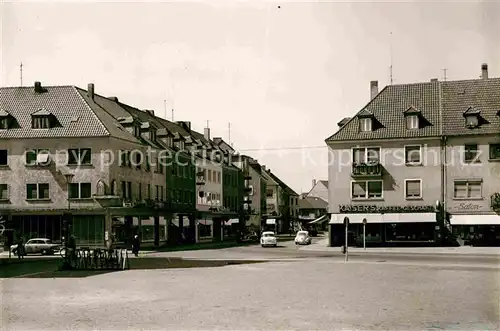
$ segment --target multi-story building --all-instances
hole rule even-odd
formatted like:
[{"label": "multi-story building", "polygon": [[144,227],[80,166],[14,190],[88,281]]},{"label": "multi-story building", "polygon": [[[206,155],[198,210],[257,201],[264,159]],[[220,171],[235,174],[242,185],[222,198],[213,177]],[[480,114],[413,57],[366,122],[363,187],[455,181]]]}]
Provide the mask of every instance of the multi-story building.
[{"label": "multi-story building", "polygon": [[[6,233],[27,237],[47,237],[56,241],[62,238],[64,224],[68,224],[80,245],[104,245],[104,241],[113,235],[116,242],[126,244],[134,233],[139,234],[143,242],[158,245],[166,242],[193,241],[197,238],[196,220],[210,218],[201,216],[196,208],[197,197],[206,198],[198,205],[201,213],[207,212],[219,224],[237,213],[221,211],[222,189],[221,167],[211,154],[213,147],[212,142],[190,128],[189,122],[173,123],[155,116],[154,111],[138,109],[120,102],[117,97],[104,97],[96,93],[94,84],[88,84],[88,91],[72,86],[45,87],[37,81],[33,87],[0,88],[0,214],[7,219],[11,231]],[[200,165],[200,158],[211,162],[202,162],[207,174],[200,184],[195,165]],[[229,160],[228,154],[222,153],[224,160]],[[201,191],[211,192],[201,196]],[[210,225],[210,233],[215,232]]]},{"label": "multi-story building", "polygon": [[267,214],[265,227],[270,230],[274,230],[278,233],[288,233],[296,228],[295,224],[298,219],[299,204],[298,206],[299,195],[268,169],[263,168],[263,175],[266,180],[266,198]]},{"label": "multi-story building", "polygon": [[245,155],[235,155],[233,158],[233,162],[238,168],[242,169],[243,173],[248,176],[249,180],[248,186],[249,186],[247,194],[249,198],[249,208],[246,212],[248,219],[248,225],[259,231],[263,228],[263,216],[267,214],[266,197],[266,188],[267,182],[262,173],[263,172],[262,167],[257,160]]},{"label": "multi-story building", "polygon": [[306,194],[309,197],[315,197],[320,198],[325,201],[328,202],[328,197],[329,193],[328,186],[328,181],[326,180],[319,180],[313,179],[312,183],[312,187],[310,191]]},{"label": "multi-story building", "polygon": [[[343,244],[344,218],[349,218],[351,230],[355,236],[361,232],[361,223],[366,223],[367,242],[387,244],[393,242],[434,242],[445,235],[444,229],[449,229],[448,219],[459,222],[452,212],[461,206],[475,205],[470,200],[474,198],[489,200],[484,193],[491,194],[500,187],[494,181],[479,193],[478,179],[498,173],[497,163],[489,162],[485,154],[481,160],[488,165],[480,168],[470,164],[458,166],[449,163],[455,155],[454,151],[466,149],[468,159],[474,152],[473,140],[479,145],[488,143],[493,151],[498,141],[499,122],[497,113],[500,108],[499,79],[488,79],[483,70],[483,79],[478,80],[441,82],[435,79],[426,83],[404,84],[387,86],[378,94],[378,82],[371,82],[371,101],[352,118],[346,118],[339,123],[339,130],[326,140],[330,152],[329,181],[329,212],[331,216],[330,245]],[[476,207],[465,207],[486,211],[487,201]],[[489,210],[490,218],[480,222],[493,222],[494,212]],[[442,210],[452,214],[451,219]],[[487,146],[483,145],[480,149],[487,150]]]}]

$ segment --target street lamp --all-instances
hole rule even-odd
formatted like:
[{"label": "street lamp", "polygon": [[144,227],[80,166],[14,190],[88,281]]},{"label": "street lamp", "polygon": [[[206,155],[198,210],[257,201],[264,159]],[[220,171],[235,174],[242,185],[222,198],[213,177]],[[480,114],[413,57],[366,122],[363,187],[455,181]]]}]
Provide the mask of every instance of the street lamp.
[{"label": "street lamp", "polygon": [[66,248],[67,246],[69,233],[70,219],[70,189],[70,185],[74,176],[74,174],[68,173],[64,175],[66,179],[68,196],[67,197],[68,206],[68,210],[65,216],[63,216],[63,238],[65,245]]}]

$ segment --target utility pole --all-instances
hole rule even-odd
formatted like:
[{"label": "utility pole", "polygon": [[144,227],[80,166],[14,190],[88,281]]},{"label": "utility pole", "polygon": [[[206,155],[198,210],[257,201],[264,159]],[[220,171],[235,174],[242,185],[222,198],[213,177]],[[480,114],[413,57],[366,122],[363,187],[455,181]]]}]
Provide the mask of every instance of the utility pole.
[{"label": "utility pole", "polygon": [[167,118],[167,112],[166,99],[164,99],[164,116],[166,120]]},{"label": "utility pole", "polygon": [[23,84],[23,64],[21,61],[20,66],[20,85],[22,88]]},{"label": "utility pole", "polygon": [[389,69],[390,81],[390,85],[393,85],[393,51],[392,36],[392,32],[390,32],[390,64]]}]

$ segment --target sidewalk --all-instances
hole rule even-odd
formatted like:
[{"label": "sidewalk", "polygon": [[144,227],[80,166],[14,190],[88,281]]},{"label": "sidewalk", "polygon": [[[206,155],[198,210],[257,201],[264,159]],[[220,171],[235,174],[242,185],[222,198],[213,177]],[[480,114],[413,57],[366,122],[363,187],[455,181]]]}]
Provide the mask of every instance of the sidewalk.
[{"label": "sidewalk", "polygon": [[[500,256],[500,247],[480,247],[462,246],[460,247],[406,247],[402,248],[394,247],[387,248],[381,247],[363,249],[358,247],[349,247],[349,253],[372,254],[421,254],[425,255],[446,254],[456,254],[479,255],[487,255]],[[312,245],[301,247],[300,250],[309,251],[338,252],[342,251],[340,247],[328,247],[328,239],[322,239],[317,241],[313,241]]]}]

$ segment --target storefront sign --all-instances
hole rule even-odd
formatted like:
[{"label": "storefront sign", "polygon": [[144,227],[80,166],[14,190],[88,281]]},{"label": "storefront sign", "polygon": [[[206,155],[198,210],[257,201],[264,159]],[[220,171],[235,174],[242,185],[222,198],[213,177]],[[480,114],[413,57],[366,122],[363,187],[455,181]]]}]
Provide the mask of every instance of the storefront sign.
[{"label": "storefront sign", "polygon": [[381,213],[379,214],[387,213],[411,213],[426,212],[428,213],[435,212],[435,206],[388,206],[366,205],[339,205],[340,213]]},{"label": "storefront sign", "polygon": [[481,205],[472,203],[460,203],[457,205],[457,209],[465,211],[477,211],[481,209],[482,207]]}]

